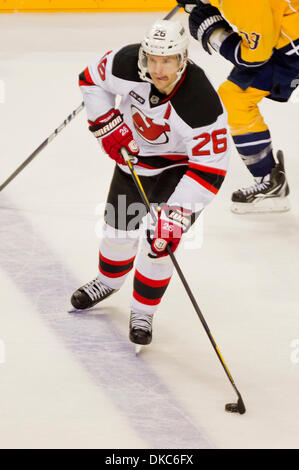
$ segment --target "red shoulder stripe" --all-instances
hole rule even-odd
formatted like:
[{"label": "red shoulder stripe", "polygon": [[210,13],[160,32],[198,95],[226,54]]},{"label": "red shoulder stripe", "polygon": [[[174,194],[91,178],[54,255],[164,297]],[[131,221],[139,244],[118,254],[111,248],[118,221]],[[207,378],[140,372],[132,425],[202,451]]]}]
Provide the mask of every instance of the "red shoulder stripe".
[{"label": "red shoulder stripe", "polygon": [[86,67],[86,68],[81,75],[80,73],[79,82],[79,86],[91,86],[95,85],[90,75],[90,73],[88,67]]}]

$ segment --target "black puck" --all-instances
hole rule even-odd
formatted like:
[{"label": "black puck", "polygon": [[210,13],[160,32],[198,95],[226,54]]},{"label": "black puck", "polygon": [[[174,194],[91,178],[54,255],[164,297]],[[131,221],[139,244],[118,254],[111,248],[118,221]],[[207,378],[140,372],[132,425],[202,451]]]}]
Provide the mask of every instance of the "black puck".
[{"label": "black puck", "polygon": [[236,403],[227,403],[225,406],[225,411],[233,413],[237,413],[239,411],[238,408],[238,404]]}]

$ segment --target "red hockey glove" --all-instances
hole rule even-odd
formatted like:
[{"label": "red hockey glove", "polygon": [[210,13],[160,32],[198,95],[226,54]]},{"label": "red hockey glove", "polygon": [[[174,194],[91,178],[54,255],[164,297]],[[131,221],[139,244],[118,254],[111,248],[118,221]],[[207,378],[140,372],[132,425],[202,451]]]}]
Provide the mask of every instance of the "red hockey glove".
[{"label": "red hockey glove", "polygon": [[155,257],[167,256],[167,244],[171,249],[173,253],[179,244],[183,233],[189,228],[191,221],[191,216],[192,212],[186,209],[179,207],[172,207],[165,205],[158,212],[158,217],[153,236],[148,230],[147,234],[148,240]]},{"label": "red hockey glove", "polygon": [[100,139],[104,150],[112,159],[121,164],[126,164],[120,153],[120,148],[125,147],[130,154],[135,156],[138,155],[139,149],[137,144],[130,129],[123,121],[123,117],[119,110],[112,109],[103,116],[101,116],[94,121],[88,121],[90,125],[89,129],[97,139]]}]

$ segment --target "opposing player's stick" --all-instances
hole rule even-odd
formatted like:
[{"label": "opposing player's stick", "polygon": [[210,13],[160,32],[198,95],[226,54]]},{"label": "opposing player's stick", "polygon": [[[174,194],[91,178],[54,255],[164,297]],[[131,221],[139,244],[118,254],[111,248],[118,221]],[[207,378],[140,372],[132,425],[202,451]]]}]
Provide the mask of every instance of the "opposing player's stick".
[{"label": "opposing player's stick", "polygon": [[0,186],[0,191],[2,191],[20,172],[39,154],[57,135],[66,127],[68,123],[72,121],[84,107],[84,103],[82,102],[79,107],[76,108],[63,122],[60,126],[56,128],[52,134],[28,157]]},{"label": "opposing player's stick", "polygon": [[180,8],[182,8],[182,5],[177,5],[162,19],[165,20],[169,20],[175,13],[179,11]]},{"label": "opposing player's stick", "polygon": [[[244,414],[246,410],[243,400],[224,361],[217,345],[212,335],[201,311],[187,282],[182,272],[173,252],[169,246],[167,246],[167,251],[182,282],[189,297],[200,320],[219,359],[227,376],[229,379],[238,397],[237,403],[227,403],[224,410],[231,412],[239,412],[240,414]],[[140,180],[132,164],[131,159],[135,158],[130,155],[123,146],[121,153],[130,171],[135,184],[143,202],[147,209],[156,224],[157,218],[143,188]]]}]

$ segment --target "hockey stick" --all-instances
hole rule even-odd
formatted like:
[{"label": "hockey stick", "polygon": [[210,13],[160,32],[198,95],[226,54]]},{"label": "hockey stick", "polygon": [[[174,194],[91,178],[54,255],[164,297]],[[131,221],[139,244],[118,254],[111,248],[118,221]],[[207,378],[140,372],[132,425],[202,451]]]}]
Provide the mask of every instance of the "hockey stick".
[{"label": "hockey stick", "polygon": [[182,8],[182,5],[177,5],[162,19],[164,20],[168,20],[178,11],[179,11],[180,8]]},{"label": "hockey stick", "polygon": [[[211,333],[202,313],[186,280],[182,272],[173,252],[169,246],[167,246],[168,253],[181,280],[198,316],[222,365],[224,370],[234,389],[238,397],[237,403],[230,403],[226,404],[225,409],[226,411],[235,412],[239,412],[240,414],[244,414],[246,410],[243,400],[239,391],[236,386],[234,381],[223,359],[219,349]],[[152,208],[143,188],[140,180],[135,170],[131,161],[132,157],[123,146],[121,153],[131,173],[134,182],[140,195],[142,200],[155,223],[157,222],[157,218]]]},{"label": "hockey stick", "polygon": [[84,102],[82,102],[79,107],[74,110],[63,122],[59,127],[55,129],[53,133],[25,160],[7,179],[5,182],[0,185],[0,191],[2,191],[20,172],[39,154],[57,135],[66,127],[69,122],[71,122],[84,107]]}]

